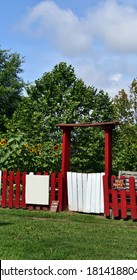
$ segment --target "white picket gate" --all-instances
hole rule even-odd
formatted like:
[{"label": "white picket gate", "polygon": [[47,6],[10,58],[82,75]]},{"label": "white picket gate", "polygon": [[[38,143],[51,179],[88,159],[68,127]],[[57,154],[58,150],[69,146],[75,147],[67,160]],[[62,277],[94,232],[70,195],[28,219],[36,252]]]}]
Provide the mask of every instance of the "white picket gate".
[{"label": "white picket gate", "polygon": [[103,180],[102,175],[103,177],[104,173],[83,173],[67,172],[67,178],[68,198],[68,207],[70,211],[75,211],[87,213],[104,213],[104,205],[103,184]]}]

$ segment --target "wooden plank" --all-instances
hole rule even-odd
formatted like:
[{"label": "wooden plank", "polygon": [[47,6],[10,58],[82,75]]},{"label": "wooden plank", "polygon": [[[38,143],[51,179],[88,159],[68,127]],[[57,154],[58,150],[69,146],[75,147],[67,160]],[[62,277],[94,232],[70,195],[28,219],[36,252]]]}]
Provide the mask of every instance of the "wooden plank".
[{"label": "wooden plank", "polygon": [[91,191],[92,196],[91,197],[91,208],[90,206],[91,213],[95,213],[96,211],[96,181],[97,177],[96,179],[96,173],[93,173],[92,176]]},{"label": "wooden plank", "polygon": [[67,184],[68,198],[68,209],[71,211],[73,211],[72,206],[72,197],[73,195],[72,191],[73,193],[72,184],[72,172],[67,172]]},{"label": "wooden plank", "polygon": [[102,172],[100,178],[100,191],[101,189],[100,196],[100,213],[104,213],[104,196],[103,181],[103,177],[105,174],[106,173]]},{"label": "wooden plank", "polygon": [[126,219],[127,217],[127,209],[126,194],[126,190],[122,190],[120,191],[121,199],[121,218]]},{"label": "wooden plank", "polygon": [[83,173],[82,175],[82,179],[83,191],[83,212],[87,211],[86,210],[86,204],[87,190],[87,180],[88,176],[87,173]]},{"label": "wooden plank", "polygon": [[9,194],[8,207],[11,208],[13,207],[13,200],[14,190],[13,186],[14,180],[14,172],[12,171],[10,171],[9,178]]},{"label": "wooden plank", "polygon": [[58,175],[58,202],[59,200],[58,210],[61,211],[63,210],[63,176],[61,172],[59,172]]},{"label": "wooden plank", "polygon": [[109,196],[108,181],[106,175],[104,175],[103,178],[103,185],[104,199],[104,216],[109,217],[110,215],[110,209],[109,200]]},{"label": "wooden plank", "polygon": [[56,174],[54,171],[52,174],[51,172],[50,183],[51,188],[50,195],[50,206],[52,202],[54,199],[55,201],[55,195],[56,181]]},{"label": "wooden plank", "polygon": [[50,212],[57,212],[58,207],[59,205],[59,201],[54,201],[56,200],[52,201],[50,209]]},{"label": "wooden plank", "polygon": [[77,183],[77,173],[76,172],[72,172],[72,210],[74,211],[78,211],[78,198]]},{"label": "wooden plank", "polygon": [[129,188],[130,192],[130,196],[131,212],[131,219],[136,220],[137,218],[137,213],[136,198],[135,183],[134,177],[130,177],[129,179],[130,189]]},{"label": "wooden plank", "polygon": [[8,176],[7,171],[3,171],[2,178],[3,183],[2,184],[2,200],[1,205],[2,207],[6,207],[6,202],[7,188],[7,174]]},{"label": "wooden plank", "polygon": [[119,216],[119,212],[118,209],[119,211],[118,204],[118,191],[116,190],[112,190],[112,200],[113,214],[114,217],[118,217]]},{"label": "wooden plank", "polygon": [[27,172],[23,172],[22,177],[22,195],[21,193],[22,199],[22,203],[21,204],[23,209],[26,209],[26,201],[25,197],[26,183],[26,176]]},{"label": "wooden plank", "polygon": [[78,189],[78,210],[79,212],[83,212],[83,190],[82,177],[82,173],[78,173],[77,175]]},{"label": "wooden plank", "polygon": [[17,172],[15,177],[16,185],[16,193],[15,204],[15,208],[19,208],[20,206],[20,172]]},{"label": "wooden plank", "polygon": [[85,201],[85,205],[84,212],[86,213],[90,213],[91,211],[90,207],[91,209],[91,202],[92,188],[92,174],[88,174],[87,177],[87,183],[86,190]]},{"label": "wooden plank", "polygon": [[101,184],[100,183],[101,179],[100,181],[101,174],[100,173],[96,173],[96,181],[95,190],[96,194],[95,207],[95,213],[100,214],[100,203],[101,189]]}]

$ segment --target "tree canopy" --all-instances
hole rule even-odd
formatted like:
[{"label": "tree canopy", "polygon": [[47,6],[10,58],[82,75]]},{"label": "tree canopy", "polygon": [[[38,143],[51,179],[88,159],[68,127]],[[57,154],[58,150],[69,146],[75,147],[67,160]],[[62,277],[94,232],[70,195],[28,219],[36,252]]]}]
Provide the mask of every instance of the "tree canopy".
[{"label": "tree canopy", "polygon": [[5,122],[7,118],[11,118],[11,117],[16,109],[17,106],[21,100],[22,88],[23,90],[24,83],[20,75],[22,72],[21,64],[23,63],[23,59],[21,59],[19,54],[15,53],[12,53],[8,50],[4,50],[0,49],[0,129],[5,132]]},{"label": "tree canopy", "polygon": [[[25,97],[22,92],[25,83],[21,77],[23,59],[21,59],[19,54],[4,50],[0,50],[0,113],[0,126],[1,130],[0,151],[0,169],[5,169],[25,171],[60,171],[61,165],[61,143],[62,131],[55,125],[58,123],[74,123],[95,122],[118,121],[122,124],[116,128],[113,133],[113,173],[116,174],[120,170],[137,170],[137,79],[135,78],[129,88],[129,94],[123,88],[112,100],[109,95],[102,90],[98,90],[93,86],[86,86],[82,79],[77,79],[73,66],[62,62],[54,66],[53,70],[45,73],[37,80],[33,84],[29,84],[25,87],[27,94]],[[104,132],[98,128],[74,128],[72,134],[71,157],[71,170],[81,172],[99,172],[104,171]]]}]

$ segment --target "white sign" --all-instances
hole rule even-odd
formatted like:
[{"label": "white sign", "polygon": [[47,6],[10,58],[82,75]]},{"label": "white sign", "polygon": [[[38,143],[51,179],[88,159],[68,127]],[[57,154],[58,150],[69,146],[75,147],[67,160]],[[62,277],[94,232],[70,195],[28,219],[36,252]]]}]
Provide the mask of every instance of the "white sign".
[{"label": "white sign", "polygon": [[44,205],[49,205],[49,175],[26,175],[26,204]]}]

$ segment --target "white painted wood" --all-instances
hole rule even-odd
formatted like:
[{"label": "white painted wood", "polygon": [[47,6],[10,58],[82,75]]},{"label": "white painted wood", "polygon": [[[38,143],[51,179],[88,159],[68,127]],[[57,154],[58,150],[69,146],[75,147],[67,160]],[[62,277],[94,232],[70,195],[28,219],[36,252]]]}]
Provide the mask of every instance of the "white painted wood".
[{"label": "white painted wood", "polygon": [[92,181],[91,186],[91,194],[92,192],[91,199],[90,212],[93,213],[95,213],[95,207],[96,193],[96,188],[95,190],[96,186],[96,175],[97,174],[93,173],[91,179],[91,183]]},{"label": "white painted wood", "polygon": [[71,172],[67,172],[67,184],[68,198],[68,209],[71,211],[73,211],[72,202],[73,193],[72,182],[72,173]]},{"label": "white painted wood", "polygon": [[72,207],[73,211],[78,211],[78,198],[77,183],[77,173],[73,172],[72,175]]},{"label": "white painted wood", "polygon": [[49,205],[49,175],[26,175],[26,204],[44,205]]},{"label": "white painted wood", "polygon": [[82,174],[82,178],[83,192],[83,212],[87,211],[86,210],[86,204],[87,190],[87,182],[88,174],[84,173]]},{"label": "white painted wood", "polygon": [[79,212],[83,212],[83,190],[82,177],[82,173],[77,173],[77,179],[78,193],[78,210]]},{"label": "white painted wood", "polygon": [[68,206],[69,210],[73,211],[77,211],[87,213],[103,213],[104,211],[104,205],[103,184],[103,177],[104,173],[92,173],[86,174],[88,173],[81,173],[69,172],[67,173],[68,187]]},{"label": "white painted wood", "polygon": [[90,213],[91,212],[90,207],[91,209],[91,203],[92,189],[92,174],[88,174],[87,179],[86,195],[85,198],[85,207],[84,212],[86,213]]},{"label": "white painted wood", "polygon": [[100,180],[101,191],[100,200],[100,213],[104,213],[104,195],[103,182],[103,177],[105,174],[106,173],[101,173]]}]

